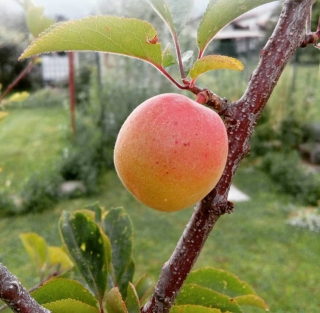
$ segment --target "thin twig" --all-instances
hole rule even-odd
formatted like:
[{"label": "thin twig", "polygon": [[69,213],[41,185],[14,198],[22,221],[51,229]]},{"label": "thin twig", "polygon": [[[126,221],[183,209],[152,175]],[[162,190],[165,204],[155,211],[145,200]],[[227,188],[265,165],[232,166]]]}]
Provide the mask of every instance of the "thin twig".
[{"label": "thin twig", "polygon": [[186,76],[182,60],[182,58],[180,46],[178,39],[178,37],[176,33],[173,36],[173,38],[176,50],[178,62],[181,76],[182,80],[186,79]]},{"label": "thin twig", "polygon": [[29,73],[33,66],[37,58],[38,57],[33,57],[29,62],[28,64],[16,78],[6,89],[0,96],[0,105],[3,100],[9,93],[20,81],[22,79]]},{"label": "thin twig", "polygon": [[180,89],[185,90],[189,89],[189,86],[184,86],[178,83],[162,66],[157,66],[157,69],[168,79],[177,87]]}]

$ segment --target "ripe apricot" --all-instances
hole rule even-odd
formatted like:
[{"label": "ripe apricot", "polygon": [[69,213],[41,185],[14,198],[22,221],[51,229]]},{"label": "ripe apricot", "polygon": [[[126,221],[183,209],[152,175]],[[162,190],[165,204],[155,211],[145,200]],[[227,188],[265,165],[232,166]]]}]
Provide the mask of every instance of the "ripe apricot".
[{"label": "ripe apricot", "polygon": [[121,128],[116,141],[114,153],[114,161],[116,170],[120,179],[128,190],[141,202],[148,206],[157,210],[170,212],[180,210],[193,205],[204,197],[215,187],[223,172],[226,163],[228,151],[228,139],[224,123],[216,112],[182,95],[170,93],[158,95],[147,100],[137,107],[129,116]]}]

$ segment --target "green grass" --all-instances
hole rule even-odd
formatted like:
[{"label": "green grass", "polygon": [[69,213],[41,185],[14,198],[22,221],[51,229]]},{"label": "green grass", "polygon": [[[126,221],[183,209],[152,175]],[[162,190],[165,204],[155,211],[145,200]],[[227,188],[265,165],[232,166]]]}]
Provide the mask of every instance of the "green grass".
[{"label": "green grass", "polygon": [[9,115],[2,122],[0,128],[0,162],[2,169],[0,176],[0,191],[5,190],[11,193],[15,193],[19,191],[28,179],[30,175],[47,167],[54,166],[56,161],[60,159],[62,154],[62,148],[67,141],[66,130],[68,123],[68,112],[61,107],[55,107],[53,108],[23,109],[9,111]]},{"label": "green grass", "polygon": [[[284,195],[277,194],[272,184],[265,175],[251,168],[243,168],[236,177],[236,185],[251,196],[251,201],[236,204],[235,214],[223,216],[218,222],[197,262],[196,267],[212,266],[229,270],[253,286],[257,293],[266,299],[271,308],[271,312],[284,313],[316,312],[320,304],[319,290],[320,273],[319,269],[320,235],[286,225],[285,222],[290,210],[290,198]],[[136,263],[137,276],[147,271],[157,278],[163,263],[168,259],[192,213],[192,209],[170,214],[150,210],[133,199],[121,184],[112,170],[103,177],[102,183],[103,189],[99,197],[74,200],[61,202],[53,211],[14,218],[5,218],[0,221],[0,260],[21,279],[23,283],[30,287],[36,283],[35,272],[29,262],[18,237],[20,232],[36,232],[45,237],[50,244],[57,246],[60,242],[57,226],[58,220],[62,210],[76,210],[97,200],[107,208],[118,206],[124,206],[132,219],[134,227],[134,259]]]}]

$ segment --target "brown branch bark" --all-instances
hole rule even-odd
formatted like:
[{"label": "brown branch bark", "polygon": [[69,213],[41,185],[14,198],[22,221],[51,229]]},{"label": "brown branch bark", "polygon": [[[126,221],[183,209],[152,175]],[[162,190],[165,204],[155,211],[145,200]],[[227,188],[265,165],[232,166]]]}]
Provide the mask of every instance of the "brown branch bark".
[{"label": "brown branch bark", "polygon": [[36,60],[36,57],[33,57],[28,64],[15,79],[6,89],[1,95],[0,93],[0,105],[3,100],[9,93],[20,81],[22,79],[29,73],[33,66]]},{"label": "brown branch bark", "polygon": [[50,313],[50,311],[46,309],[41,306],[30,296],[29,292],[25,289],[14,275],[8,271],[8,269],[0,263],[0,299],[4,301],[13,312],[22,313]]},{"label": "brown branch bark", "polygon": [[252,74],[247,89],[241,99],[230,105],[225,112],[227,129],[229,138],[229,151],[227,164],[222,177],[215,189],[198,204],[191,219],[170,258],[163,267],[153,295],[148,303],[141,309],[141,313],[165,313],[169,312],[182,285],[188,275],[213,227],[221,215],[232,212],[233,204],[227,201],[228,194],[232,179],[240,162],[249,151],[250,147],[249,142],[255,126],[284,68],[295,51],[302,43],[305,36],[305,26],[307,17],[314,0],[286,0],[283,5],[282,11],[277,26],[260,55],[260,60],[256,69]]}]

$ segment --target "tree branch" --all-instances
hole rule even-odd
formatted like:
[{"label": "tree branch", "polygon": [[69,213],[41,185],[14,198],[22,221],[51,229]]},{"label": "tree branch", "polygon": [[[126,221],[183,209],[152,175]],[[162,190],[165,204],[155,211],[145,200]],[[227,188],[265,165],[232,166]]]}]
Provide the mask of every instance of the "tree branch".
[{"label": "tree branch", "polygon": [[25,289],[14,275],[8,271],[8,269],[0,263],[0,298],[10,307],[13,312],[22,313],[50,313],[50,311],[46,309],[41,306],[30,296],[29,292]]},{"label": "tree branch", "polygon": [[260,54],[260,60],[256,69],[252,74],[247,89],[241,99],[229,106],[225,112],[227,129],[229,140],[229,149],[228,160],[223,175],[215,189],[206,196],[197,206],[192,217],[169,260],[164,264],[154,293],[150,300],[142,309],[141,313],[168,313],[174,302],[177,295],[196,260],[213,227],[221,215],[232,212],[233,204],[227,201],[228,194],[232,179],[240,162],[250,149],[249,143],[256,123],[272,92],[285,66],[293,54],[303,41],[306,19],[314,0],[286,0],[283,5],[282,11],[277,25],[271,37]]},{"label": "tree branch", "polygon": [[29,73],[33,66],[37,58],[38,57],[33,57],[29,62],[28,64],[15,79],[6,89],[1,95],[0,93],[0,106],[2,101],[5,97],[20,81],[22,79]]}]

